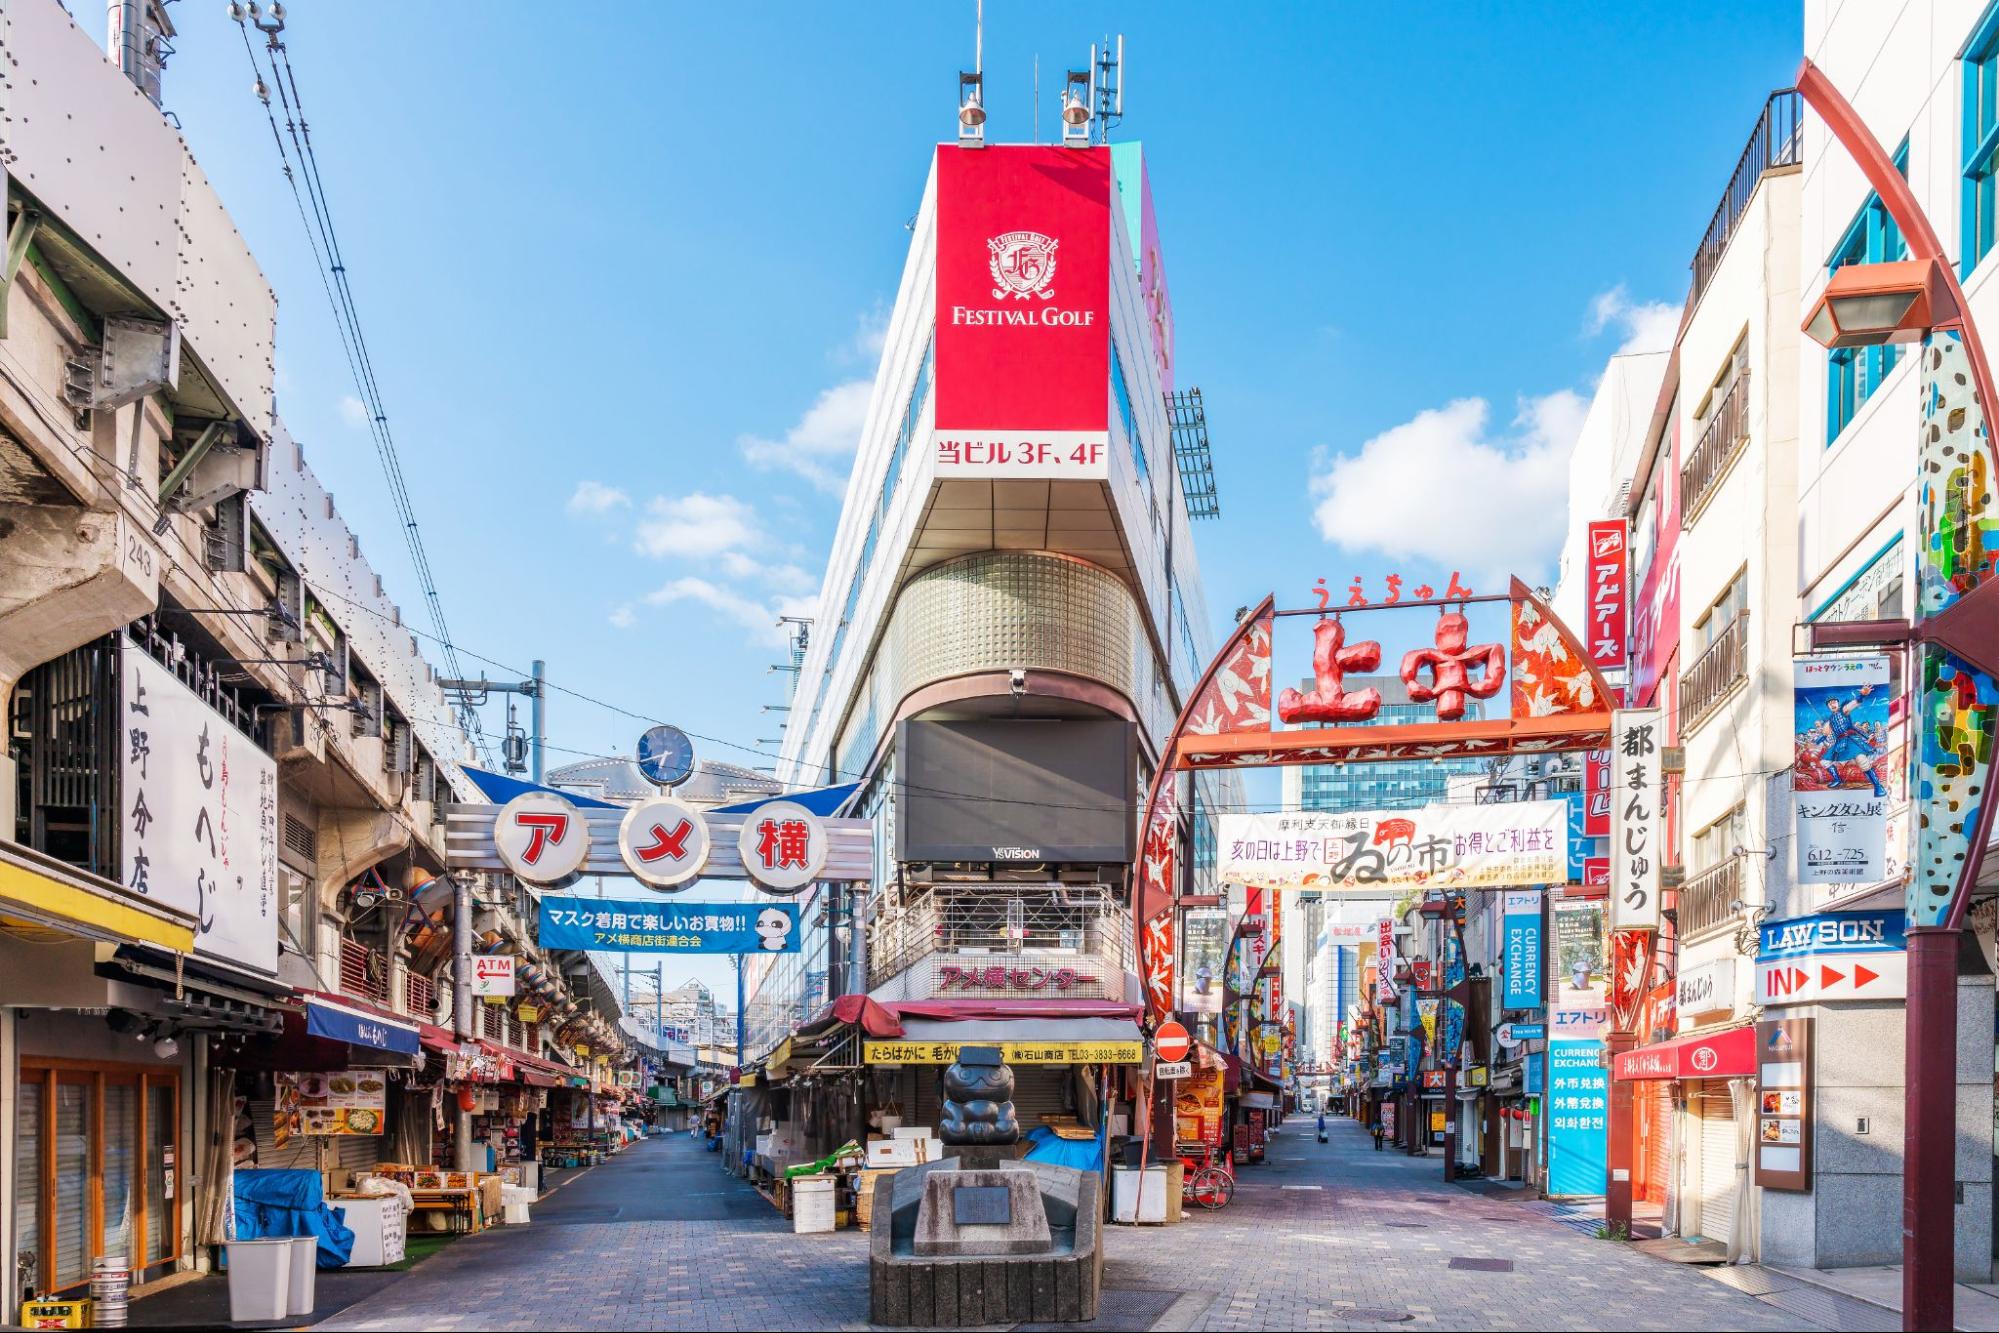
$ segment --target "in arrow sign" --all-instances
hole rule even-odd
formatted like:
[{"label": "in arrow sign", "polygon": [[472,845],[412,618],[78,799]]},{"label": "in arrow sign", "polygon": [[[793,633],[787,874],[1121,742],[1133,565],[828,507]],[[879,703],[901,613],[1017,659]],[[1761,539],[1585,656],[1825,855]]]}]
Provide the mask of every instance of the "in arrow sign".
[{"label": "in arrow sign", "polygon": [[1856,990],[1869,982],[1878,978],[1880,974],[1861,965],[1855,963],[1853,980]]},{"label": "in arrow sign", "polygon": [[1821,986],[1827,988],[1838,982],[1843,982],[1846,978],[1844,973],[1822,964],[1821,969]]}]

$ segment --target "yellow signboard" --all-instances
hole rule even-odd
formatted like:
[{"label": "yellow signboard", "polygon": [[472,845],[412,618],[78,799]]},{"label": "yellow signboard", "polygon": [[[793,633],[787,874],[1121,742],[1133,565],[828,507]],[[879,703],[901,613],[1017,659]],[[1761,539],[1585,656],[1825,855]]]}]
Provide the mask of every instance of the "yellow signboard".
[{"label": "yellow signboard", "polygon": [[[999,1042],[1004,1060],[1011,1065],[1062,1064],[1140,1064],[1144,1059],[1144,1042],[1122,1040],[1028,1041]],[[989,1042],[944,1042],[897,1040],[871,1040],[864,1043],[864,1059],[866,1064],[919,1064],[942,1065],[954,1063],[962,1045],[993,1045]]]}]

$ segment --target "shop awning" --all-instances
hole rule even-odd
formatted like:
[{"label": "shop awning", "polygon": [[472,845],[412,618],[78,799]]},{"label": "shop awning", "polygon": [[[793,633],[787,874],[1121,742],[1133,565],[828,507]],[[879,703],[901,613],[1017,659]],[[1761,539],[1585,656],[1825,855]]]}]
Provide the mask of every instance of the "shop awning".
[{"label": "shop awning", "polygon": [[1692,1035],[1618,1054],[1614,1062],[1614,1077],[1631,1081],[1747,1077],[1756,1074],[1754,1028],[1747,1025],[1716,1032]]},{"label": "shop awning", "polygon": [[910,1010],[928,1005],[899,1005],[903,1036],[895,1039],[869,1039],[863,1044],[866,1064],[951,1064],[964,1045],[999,1045],[1008,1064],[1023,1066],[1041,1064],[1139,1064],[1144,1058],[1144,1040],[1133,1017],[1065,1016],[1050,1014],[1032,1018],[965,1017],[952,1019],[910,1016]]},{"label": "shop awning", "polygon": [[518,1079],[530,1086],[542,1088],[558,1088],[568,1086],[567,1079],[544,1073],[538,1070],[522,1068],[517,1070]]},{"label": "shop awning", "polygon": [[436,1051],[448,1055],[457,1054],[463,1048],[452,1032],[437,1025],[429,1023],[419,1023],[420,1044],[424,1049]]},{"label": "shop awning", "polygon": [[132,894],[115,883],[14,843],[0,841],[0,922],[51,929],[80,938],[112,944],[145,943],[174,953],[191,954],[194,948],[195,921],[192,915],[167,909]]},{"label": "shop awning", "polygon": [[398,1055],[417,1056],[422,1048],[420,1026],[347,997],[336,997],[320,992],[305,992],[305,1031],[308,1036],[344,1042],[351,1046]]}]

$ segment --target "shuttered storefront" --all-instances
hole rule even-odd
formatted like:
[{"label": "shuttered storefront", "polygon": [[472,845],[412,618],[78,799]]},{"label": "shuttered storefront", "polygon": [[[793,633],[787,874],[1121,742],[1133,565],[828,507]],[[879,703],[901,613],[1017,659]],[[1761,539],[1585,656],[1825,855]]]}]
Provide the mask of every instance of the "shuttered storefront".
[{"label": "shuttered storefront", "polygon": [[1698,1141],[1699,1155],[1697,1213],[1699,1235],[1708,1240],[1727,1244],[1731,1236],[1736,1200],[1737,1127],[1726,1081],[1712,1080],[1689,1084],[1691,1099],[1698,1108]]},{"label": "shuttered storefront", "polygon": [[1638,1139],[1637,1152],[1638,1173],[1634,1193],[1641,1201],[1664,1205],[1672,1166],[1673,1083],[1664,1079],[1638,1083],[1634,1095]]}]

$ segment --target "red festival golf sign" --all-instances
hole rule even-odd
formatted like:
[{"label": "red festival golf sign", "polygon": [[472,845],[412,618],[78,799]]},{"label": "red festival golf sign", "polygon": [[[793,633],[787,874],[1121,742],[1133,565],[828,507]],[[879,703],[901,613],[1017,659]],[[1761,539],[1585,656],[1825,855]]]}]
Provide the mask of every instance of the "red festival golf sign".
[{"label": "red festival golf sign", "polygon": [[942,145],[936,158],[937,220],[934,449],[937,475],[944,477],[1021,477],[1108,478],[1111,377],[1109,311],[1112,209],[1110,149],[1015,145],[970,152]]}]

